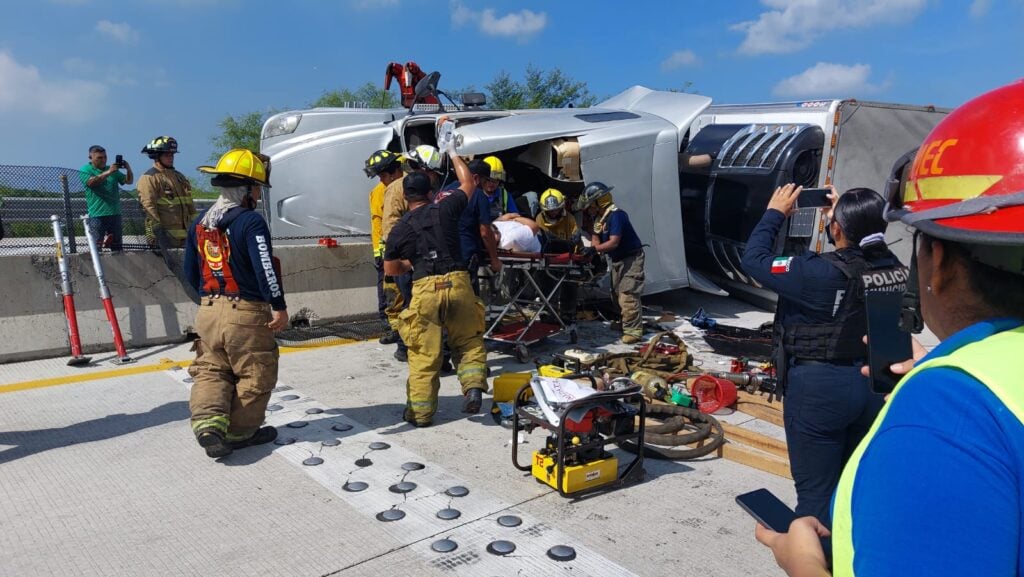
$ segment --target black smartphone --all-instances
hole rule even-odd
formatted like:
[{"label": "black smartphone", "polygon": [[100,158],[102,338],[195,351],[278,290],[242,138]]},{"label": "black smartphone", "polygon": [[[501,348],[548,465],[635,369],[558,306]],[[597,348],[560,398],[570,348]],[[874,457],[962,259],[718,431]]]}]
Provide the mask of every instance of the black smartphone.
[{"label": "black smartphone", "polygon": [[123,167],[123,155],[119,154],[115,156],[115,163],[118,167],[119,169]]},{"label": "black smartphone", "polygon": [[764,526],[777,532],[783,533],[788,532],[789,525],[797,518],[795,512],[768,490],[764,488],[736,496],[737,504]]},{"label": "black smartphone", "polygon": [[831,189],[825,188],[803,188],[799,194],[797,200],[797,208],[806,208],[827,207],[831,206],[831,201],[827,195],[831,193]]},{"label": "black smartphone", "polygon": [[864,293],[867,316],[868,355],[872,391],[879,394],[889,394],[903,376],[892,373],[890,366],[894,363],[903,362],[912,357],[911,334],[901,329],[900,320],[903,293],[896,291],[868,291]]}]

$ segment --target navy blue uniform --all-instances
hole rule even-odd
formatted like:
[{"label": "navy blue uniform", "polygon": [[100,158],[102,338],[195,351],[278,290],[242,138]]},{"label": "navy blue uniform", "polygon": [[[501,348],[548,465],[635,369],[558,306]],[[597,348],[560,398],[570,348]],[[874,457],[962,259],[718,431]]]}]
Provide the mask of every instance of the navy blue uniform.
[{"label": "navy blue uniform", "polygon": [[[272,265],[270,231],[264,219],[254,211],[239,207],[230,210],[225,214],[223,222],[228,222],[225,235],[231,247],[229,266],[239,289],[239,296],[245,300],[268,302],[273,310],[287,310],[280,279]],[[187,280],[203,296],[201,262],[197,247],[196,225],[205,216],[205,210],[192,223],[188,230],[187,241],[184,257],[184,268]]]},{"label": "navy blue uniform", "polygon": [[[870,427],[882,405],[882,397],[871,392],[867,378],[860,373],[864,358],[838,361],[815,361],[790,358],[785,386],[784,419],[791,469],[798,497],[797,515],[813,515],[829,527],[831,497],[846,461]],[[777,257],[772,254],[775,240],[785,220],[782,212],[772,209],[766,212],[748,240],[742,263],[747,274],[779,296],[775,322],[785,326],[832,323],[849,287],[849,278],[836,266],[815,252],[795,257]],[[859,247],[841,250],[860,252]]]}]

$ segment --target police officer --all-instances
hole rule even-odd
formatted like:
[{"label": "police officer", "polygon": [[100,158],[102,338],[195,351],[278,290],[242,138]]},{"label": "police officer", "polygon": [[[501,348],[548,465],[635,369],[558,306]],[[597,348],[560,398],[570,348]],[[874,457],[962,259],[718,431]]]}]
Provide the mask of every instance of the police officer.
[{"label": "police officer", "polygon": [[[174,156],[178,151],[177,141],[171,136],[161,136],[154,139],[142,149],[142,153],[146,154],[154,161],[152,167],[143,174],[137,185],[138,195],[146,216],[145,223],[145,234],[150,247],[162,246],[165,242],[169,248],[178,248],[183,247],[190,224],[197,214],[191,193],[191,185],[186,177],[174,168]],[[165,233],[165,240],[159,244],[157,240],[157,229],[161,229]]]},{"label": "police officer", "polygon": [[643,244],[632,225],[627,214],[614,204],[610,187],[600,182],[594,182],[587,185],[577,201],[576,210],[585,210],[591,224],[591,248],[600,254],[607,254],[611,263],[611,284],[613,304],[620,310],[623,335],[621,342],[625,344],[637,343],[643,336],[643,326],[641,298],[645,281]]},{"label": "police officer", "polygon": [[774,257],[773,246],[786,218],[794,212],[796,200],[802,188],[789,183],[775,190],[764,215],[748,239],[742,262],[743,268],[752,278],[778,294],[774,340],[778,377],[785,391],[784,421],[791,468],[797,493],[797,514],[815,516],[823,523],[829,525],[829,504],[844,463],[868,429],[882,406],[883,398],[871,392],[867,379],[859,372],[868,352],[862,340],[866,332],[866,313],[864,303],[864,274],[883,272],[893,287],[875,286],[871,289],[906,290],[907,271],[885,245],[884,199],[875,191],[865,188],[850,189],[842,195],[830,194],[834,206],[826,215],[826,234],[837,250],[821,254],[811,253],[798,257]]},{"label": "police officer", "polygon": [[384,258],[385,273],[394,276],[412,272],[412,297],[409,307],[401,313],[399,329],[408,347],[409,362],[408,397],[403,419],[417,427],[430,426],[436,411],[443,353],[443,331],[447,331],[447,341],[458,364],[457,372],[464,396],[463,412],[472,414],[479,411],[486,384],[486,354],[483,341],[483,307],[473,294],[466,262],[461,251],[457,223],[478,185],[465,162],[451,148],[447,151],[455,167],[461,188],[435,205],[430,200],[434,187],[424,172],[414,172],[403,178],[403,190],[410,209],[388,235]]},{"label": "police officer", "polygon": [[253,210],[264,186],[269,186],[269,159],[243,149],[234,149],[224,154],[215,167],[203,166],[198,170],[215,175],[211,182],[220,194],[213,206],[198,217],[188,231],[185,259],[186,276],[202,297],[195,325],[199,337],[195,344],[197,358],[188,370],[194,379],[190,397],[191,425],[198,442],[212,458],[224,457],[236,449],[273,441],[277,435],[275,427],[261,427],[269,399],[277,380],[279,351],[273,333],[287,327],[288,317],[278,262],[272,252],[269,228],[261,215]]},{"label": "police officer", "polygon": [[369,207],[371,219],[371,241],[377,277],[378,317],[385,325],[385,330],[379,341],[382,345],[396,343],[399,339],[397,331],[391,324],[386,312],[388,302],[385,297],[384,288],[383,257],[384,245],[382,232],[385,192],[388,185],[402,178],[401,155],[387,150],[377,150],[365,162],[364,171],[368,178],[379,178],[378,182],[369,193]]}]

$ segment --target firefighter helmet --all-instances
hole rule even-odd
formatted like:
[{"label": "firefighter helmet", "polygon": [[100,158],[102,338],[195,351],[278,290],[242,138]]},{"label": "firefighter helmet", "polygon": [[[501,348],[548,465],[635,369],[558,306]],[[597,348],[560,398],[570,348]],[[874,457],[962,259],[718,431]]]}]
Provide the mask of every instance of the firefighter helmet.
[{"label": "firefighter helmet", "polygon": [[441,166],[442,156],[436,147],[429,145],[419,145],[409,152],[406,156],[412,169],[426,168],[437,172]]},{"label": "firefighter helmet", "polygon": [[247,149],[235,148],[222,155],[215,166],[201,166],[197,168],[200,172],[211,174],[232,176],[250,181],[254,181],[262,185],[269,187],[270,162],[268,157],[254,153]]},{"label": "firefighter helmet", "polygon": [[592,182],[586,186],[583,192],[576,201],[575,210],[579,211],[585,209],[604,197],[609,196],[614,187],[608,186],[600,182]]},{"label": "firefighter helmet", "polygon": [[501,160],[495,156],[487,156],[482,160],[490,166],[491,170],[491,174],[490,178],[502,182],[506,182],[506,174],[504,166]]},{"label": "firefighter helmet", "polygon": [[378,150],[371,155],[365,162],[364,171],[368,178],[374,178],[392,166],[400,162],[402,158],[399,154],[386,150]]},{"label": "firefighter helmet", "polygon": [[565,197],[558,189],[550,188],[543,192],[540,198],[540,207],[545,213],[557,211],[563,209],[565,205]]},{"label": "firefighter helmet", "polygon": [[[886,218],[891,221],[899,220],[933,237],[973,246],[983,245],[1024,246],[1024,147],[1024,80],[1020,80],[977,97],[954,110],[931,131],[910,162],[910,152],[898,161],[887,184]],[[1003,259],[982,257],[982,253],[995,253],[995,250],[972,251],[978,260],[1006,268],[990,261]]]},{"label": "firefighter helmet", "polygon": [[155,159],[164,153],[176,154],[178,151],[178,145],[175,138],[168,136],[158,136],[151,141],[140,151],[148,155],[151,159]]}]

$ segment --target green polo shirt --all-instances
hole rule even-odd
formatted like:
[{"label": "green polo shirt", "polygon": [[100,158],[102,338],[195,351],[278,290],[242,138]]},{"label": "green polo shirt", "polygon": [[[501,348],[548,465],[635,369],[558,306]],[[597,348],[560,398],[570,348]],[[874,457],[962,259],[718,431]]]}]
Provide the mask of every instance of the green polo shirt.
[{"label": "green polo shirt", "polygon": [[85,189],[88,213],[90,217],[112,216],[121,214],[120,193],[119,184],[123,184],[126,180],[126,175],[120,171],[115,172],[98,185],[93,187],[87,185],[87,180],[104,172],[110,167],[96,168],[91,163],[87,163],[80,170],[80,176],[82,184]]}]

